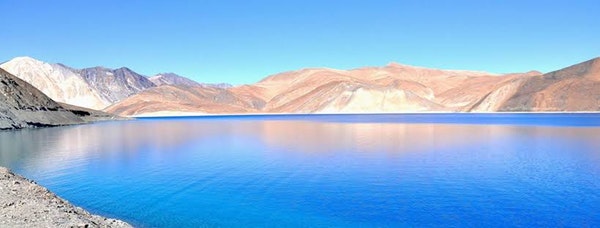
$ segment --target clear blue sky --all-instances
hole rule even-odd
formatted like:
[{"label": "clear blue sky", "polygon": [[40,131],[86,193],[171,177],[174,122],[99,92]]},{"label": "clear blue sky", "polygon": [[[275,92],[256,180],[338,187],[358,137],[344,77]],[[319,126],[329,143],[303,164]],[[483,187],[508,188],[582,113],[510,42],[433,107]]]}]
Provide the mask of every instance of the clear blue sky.
[{"label": "clear blue sky", "polygon": [[439,68],[483,70],[498,73],[538,70],[545,72],[600,56],[600,0],[561,0],[557,1],[505,0],[388,1],[374,0],[288,0],[254,1],[250,0],[142,1],[104,0],[68,1],[0,0],[0,62],[19,56],[31,56],[47,62],[58,62],[78,68],[100,65],[113,68],[126,66],[146,76],[161,72],[173,72],[204,82],[252,83],[270,74],[308,67],[325,67],[348,69],[364,66],[378,66],[393,62]]}]

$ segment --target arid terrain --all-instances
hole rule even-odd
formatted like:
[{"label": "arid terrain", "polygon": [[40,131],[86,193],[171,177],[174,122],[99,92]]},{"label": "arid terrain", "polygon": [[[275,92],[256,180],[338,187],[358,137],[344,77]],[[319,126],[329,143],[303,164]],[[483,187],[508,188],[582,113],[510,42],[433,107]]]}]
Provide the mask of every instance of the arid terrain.
[{"label": "arid terrain", "polygon": [[0,67],[31,84],[56,101],[125,116],[268,113],[391,113],[424,112],[581,112],[600,111],[600,58],[594,59],[546,74],[536,71],[522,73],[496,74],[478,71],[433,69],[392,63],[382,67],[367,67],[349,70],[341,70],[326,68],[310,68],[271,75],[253,84],[233,86],[228,84],[209,84],[201,83],[173,73],[163,73],[150,77],[143,76],[126,67],[115,69],[100,67],[76,69],[60,64],[52,64],[26,57],[18,57],[4,63]]},{"label": "arid terrain", "polygon": [[220,88],[201,86],[191,87],[174,85],[151,88],[110,106],[106,111],[121,115],[140,115],[159,112],[209,113],[377,113],[428,112],[485,112],[596,111],[600,111],[600,59],[595,59],[546,74],[535,71],[499,75],[483,72],[430,69],[396,64],[392,64],[382,67],[370,67],[351,70],[339,70],[323,68],[307,69],[272,75],[254,84],[225,88]]}]

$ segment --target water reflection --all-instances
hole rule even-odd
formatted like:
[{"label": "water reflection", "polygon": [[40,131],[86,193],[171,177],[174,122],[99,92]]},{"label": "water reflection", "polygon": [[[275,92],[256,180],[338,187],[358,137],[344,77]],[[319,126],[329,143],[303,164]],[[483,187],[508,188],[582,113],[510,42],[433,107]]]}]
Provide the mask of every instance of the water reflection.
[{"label": "water reflection", "polygon": [[515,146],[514,142],[521,140],[538,140],[526,144],[538,144],[542,146],[550,140],[580,142],[578,146],[589,148],[581,151],[598,151],[588,155],[597,161],[600,156],[600,151],[591,148],[600,148],[600,131],[596,128],[586,128],[534,126],[479,125],[379,123],[352,123],[293,121],[196,121],[174,120],[166,124],[162,121],[137,121],[117,123],[104,123],[66,127],[15,131],[0,133],[0,166],[14,166],[20,162],[27,161],[29,166],[40,166],[46,169],[57,169],[70,166],[72,162],[83,165],[97,157],[104,159],[123,160],[136,159],[138,152],[148,149],[161,153],[187,144],[217,141],[225,145],[241,141],[252,141],[261,143],[275,151],[321,154],[349,151],[364,153],[387,153],[391,154],[414,153],[424,153],[469,145],[475,142],[484,145],[488,142],[506,141],[508,145],[497,145],[496,149],[507,151],[503,146]]},{"label": "water reflection", "polygon": [[600,221],[592,214],[600,209],[600,127],[584,127],[430,123],[426,121],[413,124],[389,121],[380,121],[326,117],[315,121],[304,118],[233,118],[156,119],[121,122],[110,122],[67,127],[0,132],[0,165],[9,167],[37,181],[71,201],[96,213],[121,218],[142,226],[237,226],[241,224],[253,226],[322,226],[326,227],[371,226],[423,226],[444,224],[451,226],[490,226],[515,221],[531,226],[549,226],[561,221],[571,221],[567,225],[600,225]]}]

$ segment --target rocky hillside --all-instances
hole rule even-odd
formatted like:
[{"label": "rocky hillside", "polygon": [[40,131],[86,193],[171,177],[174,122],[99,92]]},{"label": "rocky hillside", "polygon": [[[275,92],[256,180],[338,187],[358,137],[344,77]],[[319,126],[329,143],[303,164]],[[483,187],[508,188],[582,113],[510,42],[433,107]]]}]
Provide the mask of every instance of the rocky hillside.
[{"label": "rocky hillside", "polygon": [[55,126],[73,124],[84,123],[85,121],[72,112],[67,110],[51,99],[40,91],[24,81],[1,69],[0,70],[0,130],[25,128],[31,127]]},{"label": "rocky hillside", "polygon": [[91,88],[85,80],[72,69],[60,64],[53,64],[47,63],[28,57],[18,57],[0,65],[1,68],[25,81],[29,83],[41,91],[53,100],[74,105],[96,109],[102,109],[112,103],[107,100],[102,98],[98,92]]},{"label": "rocky hillside", "polygon": [[504,85],[497,90],[492,95],[503,93],[503,102],[501,102],[497,111],[600,111],[600,58],[596,58],[591,60],[559,70],[542,75],[520,79]]},{"label": "rocky hillside", "polygon": [[146,89],[157,86],[147,78],[125,67],[117,69],[112,69],[101,67],[94,67],[92,68],[86,68],[77,71],[89,85],[93,89],[98,92],[99,96],[106,100],[112,104]]},{"label": "rocky hillside", "polygon": [[74,69],[61,64],[55,64],[47,63],[28,57],[18,57],[0,65],[0,67],[21,79],[31,84],[55,101],[77,106],[98,110],[101,110],[112,104],[148,88],[157,86],[147,78],[127,68],[112,69],[101,67],[95,67],[83,69]]},{"label": "rocky hillside", "polygon": [[41,127],[77,124],[96,121],[122,119],[123,118],[100,111],[93,110],[71,105],[58,103],[51,99],[39,90],[26,82],[1,69],[0,70],[0,130],[7,130],[34,127]]}]

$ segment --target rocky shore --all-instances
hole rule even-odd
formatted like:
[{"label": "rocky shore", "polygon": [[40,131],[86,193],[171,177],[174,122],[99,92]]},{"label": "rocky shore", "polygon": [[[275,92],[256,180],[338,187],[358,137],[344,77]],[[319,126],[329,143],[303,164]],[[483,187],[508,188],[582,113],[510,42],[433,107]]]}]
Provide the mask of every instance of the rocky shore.
[{"label": "rocky shore", "polygon": [[0,167],[0,227],[132,227],[127,223],[119,220],[106,218],[97,215],[93,215],[81,208],[75,206],[34,182],[23,177],[13,173],[4,167]]}]

